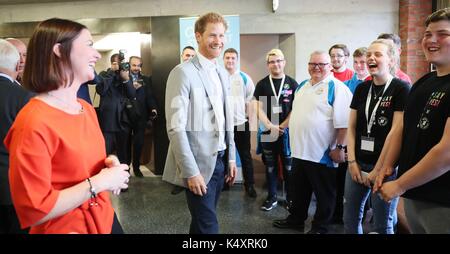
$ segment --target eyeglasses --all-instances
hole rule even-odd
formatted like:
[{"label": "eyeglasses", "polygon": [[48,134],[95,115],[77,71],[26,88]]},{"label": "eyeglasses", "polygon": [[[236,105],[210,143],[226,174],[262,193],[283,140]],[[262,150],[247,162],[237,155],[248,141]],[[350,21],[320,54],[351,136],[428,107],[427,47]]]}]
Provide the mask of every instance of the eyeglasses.
[{"label": "eyeglasses", "polygon": [[280,59],[276,60],[268,61],[268,64],[276,64],[277,63],[278,64],[283,62],[285,60],[283,59]]},{"label": "eyeglasses", "polygon": [[333,54],[329,56],[332,58],[340,58],[338,59],[343,58],[346,56],[339,54],[335,54],[337,55]]},{"label": "eyeglasses", "polygon": [[323,68],[329,64],[330,63],[310,63],[312,62],[308,63],[309,67],[314,68],[316,67]]}]

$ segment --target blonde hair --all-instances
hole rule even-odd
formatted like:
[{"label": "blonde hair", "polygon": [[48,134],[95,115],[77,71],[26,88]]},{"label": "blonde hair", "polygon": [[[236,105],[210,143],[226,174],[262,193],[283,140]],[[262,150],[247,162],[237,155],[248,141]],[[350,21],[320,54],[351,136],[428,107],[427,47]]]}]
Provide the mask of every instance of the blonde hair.
[{"label": "blonde hair", "polygon": [[397,48],[393,41],[388,39],[378,39],[374,41],[369,45],[378,44],[382,44],[386,46],[387,48],[387,53],[389,57],[393,60],[393,64],[390,68],[390,72],[395,78],[398,68],[399,56]]},{"label": "blonde hair", "polygon": [[277,56],[282,58],[283,59],[284,59],[284,55],[282,51],[279,49],[273,49],[269,51],[266,56],[266,62],[270,61],[269,60],[269,57],[272,56]]}]

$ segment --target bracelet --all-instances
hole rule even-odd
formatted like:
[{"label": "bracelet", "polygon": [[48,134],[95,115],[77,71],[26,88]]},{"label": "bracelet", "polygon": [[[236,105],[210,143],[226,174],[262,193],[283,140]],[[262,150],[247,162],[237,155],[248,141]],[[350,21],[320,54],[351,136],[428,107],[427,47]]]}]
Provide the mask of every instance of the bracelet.
[{"label": "bracelet", "polygon": [[355,160],[348,160],[347,163],[350,164],[355,163],[357,161]]},{"label": "bracelet", "polygon": [[88,183],[90,187],[89,190],[91,194],[90,199],[91,199],[89,205],[92,206],[97,206],[98,204],[96,198],[97,194],[94,187],[93,186],[91,182],[90,178],[87,178],[86,180]]}]

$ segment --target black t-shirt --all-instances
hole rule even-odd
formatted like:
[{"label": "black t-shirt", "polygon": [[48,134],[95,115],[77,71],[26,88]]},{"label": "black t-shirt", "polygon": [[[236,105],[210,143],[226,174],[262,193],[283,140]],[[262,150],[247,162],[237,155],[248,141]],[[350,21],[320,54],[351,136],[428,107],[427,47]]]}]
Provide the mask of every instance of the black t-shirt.
[{"label": "black t-shirt", "polygon": [[[400,155],[399,168],[399,175],[403,174],[420,161],[441,139],[444,132],[446,122],[450,116],[450,74],[442,77],[438,77],[435,71],[424,76],[414,84],[409,95],[406,106],[404,116],[404,123],[402,147]],[[439,177],[425,184],[407,191],[403,196],[408,198],[437,203],[450,207],[450,171]]]},{"label": "black t-shirt", "polygon": [[[272,87],[269,80],[269,76],[267,76],[258,82],[255,89],[254,96],[258,101],[262,102],[264,111],[271,122],[274,123],[272,120],[272,116],[279,115],[279,120],[278,124],[281,124],[288,116],[292,109],[292,105],[295,91],[298,85],[296,81],[292,78],[286,75],[282,90],[281,95],[278,102],[282,109],[282,112],[279,114],[274,114],[273,107],[276,107],[276,97],[273,92]],[[276,93],[280,92],[279,91],[282,79],[272,78]]]},{"label": "black t-shirt", "polygon": [[[357,159],[361,162],[374,165],[377,161],[382,149],[387,136],[392,126],[393,116],[395,111],[403,111],[409,91],[409,85],[400,79],[394,78],[385,92],[383,93],[385,85],[377,86],[373,85],[373,81],[371,80],[363,82],[356,88],[350,107],[357,111],[355,138],[355,154]],[[361,136],[367,136],[367,118],[365,112],[367,98],[370,87],[372,87],[370,104],[369,107],[369,119],[378,100],[378,97],[382,96],[382,98],[375,115],[375,120],[371,130],[370,137],[375,139],[374,148],[373,152],[361,150]]]}]

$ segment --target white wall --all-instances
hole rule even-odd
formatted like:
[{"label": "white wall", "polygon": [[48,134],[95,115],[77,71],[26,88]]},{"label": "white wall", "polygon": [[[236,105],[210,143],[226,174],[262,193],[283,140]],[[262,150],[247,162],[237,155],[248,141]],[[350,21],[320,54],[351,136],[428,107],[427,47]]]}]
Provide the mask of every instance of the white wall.
[{"label": "white wall", "polygon": [[295,33],[295,45],[296,79],[300,81],[308,77],[306,66],[310,53],[318,49],[327,50],[334,43],[344,43],[348,45],[351,51],[359,47],[368,45],[380,32],[398,32],[398,22],[399,0],[280,0],[280,7],[276,13],[272,13],[271,9],[272,5],[270,0],[161,0],[118,0],[104,1],[98,0],[67,3],[52,3],[0,6],[0,23],[9,22],[38,21],[52,17],[59,17],[71,19],[156,16],[177,15],[199,15],[210,11],[214,11],[224,14],[239,14],[241,18],[241,34],[272,34]]}]

